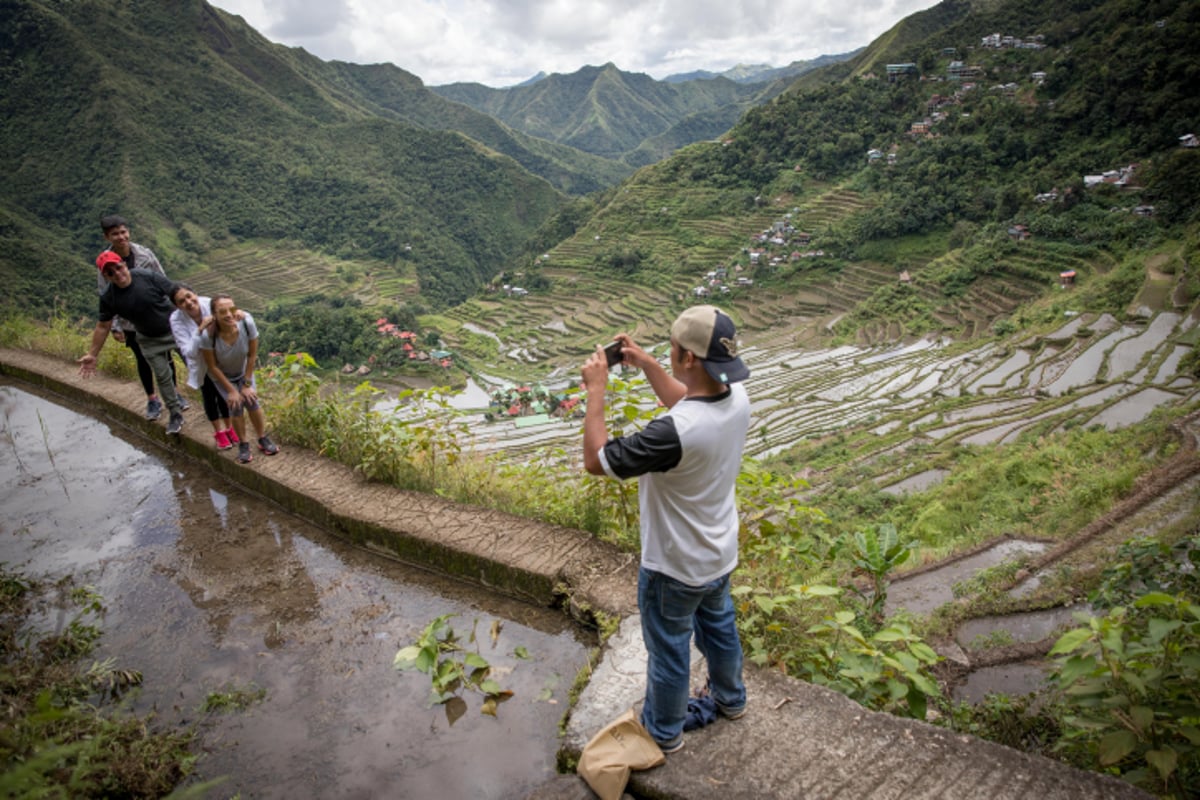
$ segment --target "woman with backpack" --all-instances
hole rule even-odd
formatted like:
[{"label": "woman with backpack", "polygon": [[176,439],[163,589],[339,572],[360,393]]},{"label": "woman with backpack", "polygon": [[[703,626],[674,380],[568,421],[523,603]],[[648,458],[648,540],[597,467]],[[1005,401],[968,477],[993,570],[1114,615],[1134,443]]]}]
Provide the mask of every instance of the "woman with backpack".
[{"label": "woman with backpack", "polygon": [[202,329],[199,348],[206,365],[208,374],[228,406],[236,435],[239,441],[238,463],[246,464],[253,460],[246,437],[244,414],[248,415],[255,429],[259,449],[269,457],[280,451],[267,435],[265,416],[259,404],[253,378],[258,348],[258,330],[251,315],[239,310],[229,294],[215,294],[211,301],[212,320]]}]

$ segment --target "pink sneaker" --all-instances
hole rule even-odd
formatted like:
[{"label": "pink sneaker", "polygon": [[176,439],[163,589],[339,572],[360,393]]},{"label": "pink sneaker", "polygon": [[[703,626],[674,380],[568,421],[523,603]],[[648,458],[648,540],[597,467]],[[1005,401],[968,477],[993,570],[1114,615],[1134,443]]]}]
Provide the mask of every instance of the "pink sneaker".
[{"label": "pink sneaker", "polygon": [[229,439],[228,432],[223,430],[214,432],[214,437],[219,450],[225,450],[229,449],[233,446]]},{"label": "pink sneaker", "polygon": [[226,434],[231,446],[236,445],[240,443],[240,439],[232,427],[225,431],[225,435]]}]

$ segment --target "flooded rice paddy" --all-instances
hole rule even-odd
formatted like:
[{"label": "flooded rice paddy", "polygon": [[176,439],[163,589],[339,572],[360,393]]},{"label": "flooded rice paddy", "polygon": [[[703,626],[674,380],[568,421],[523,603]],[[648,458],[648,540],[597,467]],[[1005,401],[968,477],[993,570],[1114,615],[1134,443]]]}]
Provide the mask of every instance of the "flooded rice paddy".
[{"label": "flooded rice paddy", "polygon": [[[575,674],[585,663],[589,641],[559,614],[498,597],[356,549],[190,462],[14,384],[0,384],[0,501],[3,505],[0,558],[9,569],[51,582],[71,574],[104,597],[103,637],[94,656],[144,673],[144,685],[133,698],[133,711],[155,713],[158,726],[198,726],[202,779],[225,778],[214,797],[519,797],[554,773],[559,724]],[[429,706],[429,678],[417,672],[394,672],[391,661],[433,618],[454,613],[451,623],[466,644],[490,661],[499,684],[515,693],[494,718],[480,713],[481,697],[465,694],[465,704]],[[208,693],[255,687],[266,690],[265,699],[242,712],[209,715],[199,710]],[[69,620],[51,605],[32,619],[33,627],[53,631]],[[502,627],[494,643],[488,632],[495,622]],[[478,644],[465,642],[474,630]]]},{"label": "flooded rice paddy", "polygon": [[[1196,381],[1175,371],[1188,347],[1180,341],[1197,322],[1189,316],[1165,312],[1138,323],[1120,323],[1110,315],[1075,315],[1047,334],[1001,345],[993,342],[966,351],[949,340],[926,339],[903,346],[844,346],[799,350],[789,343],[756,342],[747,334],[742,351],[752,373],[746,385],[752,400],[754,434],[747,443],[748,455],[768,458],[806,439],[826,436],[863,424],[882,437],[901,429],[942,442],[977,445],[1010,442],[1034,424],[1124,426],[1143,420],[1154,408],[1195,398]],[[511,418],[486,423],[481,412],[469,421],[474,449],[523,459],[540,448],[573,444],[579,435],[580,421],[554,419],[533,428],[521,427]],[[455,407],[469,407],[494,387],[473,385]],[[933,404],[950,399],[957,401],[945,412]],[[569,373],[561,385],[574,382]]]}]

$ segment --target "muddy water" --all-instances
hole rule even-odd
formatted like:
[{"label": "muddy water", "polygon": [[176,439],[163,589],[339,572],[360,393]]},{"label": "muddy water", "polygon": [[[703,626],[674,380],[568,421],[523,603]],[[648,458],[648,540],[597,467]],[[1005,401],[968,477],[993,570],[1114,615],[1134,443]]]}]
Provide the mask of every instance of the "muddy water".
[{"label": "muddy water", "polygon": [[890,616],[902,608],[914,614],[926,614],[954,601],[953,587],[955,583],[969,579],[982,570],[1025,555],[1039,553],[1046,549],[1044,544],[1019,540],[1005,540],[973,555],[949,563],[939,568],[894,581],[889,587],[885,611]]},{"label": "muddy water", "polygon": [[919,473],[887,486],[881,488],[882,492],[896,496],[923,491],[941,482],[951,471],[944,469],[933,469]]},{"label": "muddy water", "polygon": [[[553,774],[558,726],[572,680],[585,661],[588,641],[556,613],[512,602],[361,552],[219,478],[195,462],[168,453],[16,385],[0,385],[0,560],[34,578],[74,575],[100,592],[107,608],[98,658],[114,657],[118,666],[142,670],[146,680],[133,709],[156,712],[160,726],[199,726],[202,778],[227,777],[212,797],[518,797]],[[515,693],[494,718],[480,714],[480,697],[464,694],[465,707],[429,706],[429,679],[417,672],[398,673],[390,667],[396,650],[412,642],[428,622],[440,614],[457,614],[451,621],[464,640],[475,629],[480,653],[493,665],[499,683]],[[206,715],[197,710],[209,692],[254,686],[266,689],[266,700],[239,714]],[[64,621],[49,613],[33,624],[50,630]],[[502,626],[495,644],[488,632],[495,622]]]},{"label": "muddy water", "polygon": [[1047,679],[1050,672],[1050,666],[1039,662],[1019,662],[986,667],[973,671],[960,686],[956,687],[952,696],[957,701],[978,704],[982,703],[991,695],[1001,694],[1013,697],[1021,697],[1039,691],[1047,685]]}]

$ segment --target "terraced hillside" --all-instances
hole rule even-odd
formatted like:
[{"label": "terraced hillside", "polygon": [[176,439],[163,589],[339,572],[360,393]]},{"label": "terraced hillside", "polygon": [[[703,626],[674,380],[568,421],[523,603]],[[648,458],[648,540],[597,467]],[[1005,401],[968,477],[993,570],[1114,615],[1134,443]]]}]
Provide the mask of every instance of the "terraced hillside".
[{"label": "terraced hillside", "polygon": [[[1162,310],[1149,319],[1121,321],[1109,315],[1080,315],[1043,334],[969,348],[946,339],[922,339],[908,345],[844,346],[802,350],[783,336],[743,335],[744,354],[753,369],[747,387],[753,400],[754,422],[747,452],[759,458],[781,453],[805,441],[858,432],[866,434],[849,458],[863,464],[864,474],[875,474],[881,486],[899,484],[928,468],[922,460],[893,468],[888,457],[917,442],[947,447],[1011,442],[1024,432],[1096,424],[1113,429],[1140,421],[1158,406],[1200,401],[1200,388],[1195,380],[1178,372],[1180,361],[1200,336],[1199,315]],[[512,420],[484,424],[481,413],[473,425],[478,450],[504,452],[506,457],[523,458],[550,444],[571,446],[578,437],[578,422],[554,421],[536,428],[520,428]],[[560,375],[566,384],[575,373],[566,369]],[[820,475],[813,475],[814,488],[820,486]]]},{"label": "terraced hillside", "polygon": [[[442,331],[451,348],[463,349],[490,374],[511,375],[518,380],[528,379],[531,371],[541,377],[555,365],[574,364],[595,345],[621,330],[652,339],[662,336],[678,311],[696,299],[695,289],[705,283],[707,273],[721,266],[745,265],[741,275],[752,280],[761,268],[751,266],[747,253],[759,234],[784,220],[797,229],[823,230],[830,224],[869,207],[858,194],[841,188],[825,189],[801,201],[782,195],[738,214],[716,213],[703,195],[682,200],[655,184],[630,184],[609,205],[610,214],[598,213],[589,225],[541,256],[538,267],[551,284],[550,290],[517,298],[497,295],[464,303],[438,318],[450,321],[451,329]],[[735,316],[743,330],[763,332],[789,327],[793,320],[845,312],[885,278],[877,276],[866,284],[850,284],[832,301],[829,286],[809,291],[781,286],[737,286],[730,277],[723,293],[712,288],[713,296]],[[615,248],[641,251],[648,266],[627,278],[605,267],[605,260]],[[635,230],[614,232],[608,219],[628,220],[632,209],[645,223]],[[477,348],[482,334],[491,341],[485,349]]]},{"label": "terraced hillside", "polygon": [[[1141,420],[1157,406],[1196,401],[1196,382],[1178,371],[1182,360],[1200,337],[1198,309],[1173,303],[1179,293],[1161,290],[1162,274],[1147,261],[1144,281],[1156,291],[1142,291],[1136,313],[1124,318],[1070,311],[1059,326],[1035,335],[970,344],[971,334],[991,334],[992,323],[1030,302],[1042,305],[1099,279],[1116,266],[1110,257],[1089,247],[1051,242],[1025,241],[971,252],[955,250],[920,265],[912,262],[902,290],[922,299],[937,315],[938,328],[918,338],[903,319],[862,313],[872,300],[901,284],[894,265],[876,261],[843,263],[838,269],[819,271],[790,292],[766,280],[716,296],[739,321],[741,342],[754,371],[748,385],[754,401],[755,431],[747,451],[758,457],[772,457],[806,441],[857,431],[861,444],[852,458],[887,465],[890,455],[914,442],[956,446],[1012,441],[1024,432],[1080,425],[1120,426]],[[583,264],[589,240],[578,236],[548,254],[544,270],[552,290],[520,298],[499,296],[463,305],[447,315],[458,327],[490,342],[490,352],[477,355],[482,379],[542,380],[553,386],[569,387],[585,354],[618,330],[628,330],[646,346],[661,346],[671,318],[694,299],[691,290],[702,275],[678,273],[658,287],[622,284]],[[532,428],[503,421],[480,426],[479,448],[522,458],[551,443],[569,445],[577,435],[577,423],[554,422]],[[800,225],[825,208],[816,197],[805,210],[788,204],[746,220],[745,240],[785,214]],[[900,467],[880,466],[880,485],[903,481],[922,466]],[[857,338],[835,337],[830,329],[847,316],[857,318]],[[1060,287],[1060,274],[1075,271],[1076,284]],[[745,248],[734,243],[728,264]],[[947,282],[970,277],[953,292]]]},{"label": "terraced hillside", "polygon": [[305,250],[250,243],[209,253],[207,264],[176,276],[185,281],[201,294],[210,295],[220,292],[230,293],[241,306],[255,312],[263,310],[273,302],[297,300],[309,294],[356,297],[366,304],[399,302],[416,296],[419,288],[414,269],[403,263],[393,265],[378,261],[341,260]]},{"label": "terraced hillside", "polygon": [[[577,359],[619,329],[661,338],[670,320],[686,304],[699,301],[696,293],[714,269],[728,267],[731,275],[704,300],[728,307],[743,332],[787,345],[818,344],[830,334],[867,348],[936,333],[964,339],[991,334],[991,326],[1024,304],[1060,289],[1060,273],[1073,270],[1081,282],[1112,268],[1111,257],[1090,247],[1034,240],[952,250],[934,258],[848,261],[819,249],[822,233],[854,214],[871,214],[871,206],[857,193],[842,187],[821,187],[801,199],[781,195],[740,215],[708,214],[702,198],[674,199],[654,185],[632,184],[610,203],[624,221],[635,208],[645,223],[635,231],[614,236],[600,213],[590,225],[538,258],[540,273],[550,281],[551,289],[520,298],[501,296],[465,304],[448,312],[447,342],[490,374],[511,375],[517,381],[542,376]],[[604,261],[615,247],[641,251],[652,266],[627,277],[614,273]],[[762,244],[768,231],[789,230],[794,238],[781,244]],[[483,350],[463,335],[462,330],[491,337]],[[699,244],[685,248],[680,231],[690,232]],[[750,261],[750,248],[760,249],[762,258]],[[752,281],[751,286],[738,286],[733,275]]]}]

